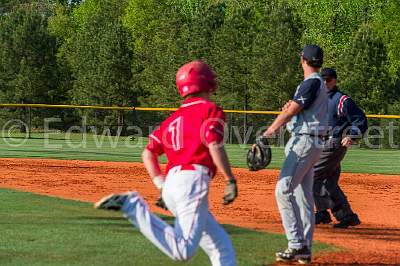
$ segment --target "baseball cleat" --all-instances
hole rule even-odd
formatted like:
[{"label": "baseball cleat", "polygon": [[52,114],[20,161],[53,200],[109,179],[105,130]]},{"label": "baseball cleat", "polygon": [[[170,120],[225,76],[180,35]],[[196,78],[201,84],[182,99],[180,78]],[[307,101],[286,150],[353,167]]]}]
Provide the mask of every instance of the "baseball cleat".
[{"label": "baseball cleat", "polygon": [[356,226],[360,224],[361,224],[361,222],[358,217],[357,214],[353,214],[344,218],[338,223],[333,225],[333,228],[348,228],[350,226]]},{"label": "baseball cleat", "polygon": [[317,211],[315,214],[315,224],[328,224],[332,222],[332,220],[328,211],[324,210],[325,211]]},{"label": "baseball cleat", "polygon": [[293,262],[297,261],[300,264],[310,264],[311,262],[311,251],[308,247],[304,247],[300,249],[295,249],[289,248],[284,251],[278,252],[276,254],[276,261],[279,262]]},{"label": "baseball cleat", "polygon": [[115,194],[111,194],[107,196],[104,197],[98,201],[94,203],[94,208],[96,209],[113,210],[117,211],[121,209],[125,201],[133,192],[125,192],[127,193]]}]

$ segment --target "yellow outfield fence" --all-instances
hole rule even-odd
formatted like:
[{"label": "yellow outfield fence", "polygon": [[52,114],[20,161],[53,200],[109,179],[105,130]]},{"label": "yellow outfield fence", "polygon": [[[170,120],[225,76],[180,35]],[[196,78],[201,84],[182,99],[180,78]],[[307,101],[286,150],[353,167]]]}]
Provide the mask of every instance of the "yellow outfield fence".
[{"label": "yellow outfield fence", "polygon": [[[68,109],[87,109],[110,110],[123,110],[127,111],[131,110],[144,111],[174,111],[178,108],[169,108],[147,107],[131,107],[109,106],[100,106],[78,105],[61,105],[39,104],[0,104],[0,107],[17,108],[45,108]],[[227,113],[250,114],[278,115],[281,112],[277,111],[268,111],[246,110],[233,110],[225,109],[224,111]],[[371,114],[367,114],[367,118],[391,119],[400,119],[400,115],[391,115]]]},{"label": "yellow outfield fence", "polygon": [[[35,104],[22,104],[2,103],[0,107],[4,111],[0,113],[0,137],[19,136],[25,133],[28,138],[40,136],[48,132],[58,132],[67,134],[87,132],[96,135],[147,136],[173,111],[178,108],[150,107],[122,106],[67,105]],[[258,135],[265,131],[267,126],[274,120],[275,116],[282,112],[277,111],[255,110],[237,110],[225,109],[226,114],[226,143],[244,144],[253,142]],[[400,115],[374,114],[368,114],[369,123],[368,133],[364,134],[363,142],[390,147],[400,147]],[[276,139],[271,140],[272,144],[283,145],[287,136],[284,128]]]}]

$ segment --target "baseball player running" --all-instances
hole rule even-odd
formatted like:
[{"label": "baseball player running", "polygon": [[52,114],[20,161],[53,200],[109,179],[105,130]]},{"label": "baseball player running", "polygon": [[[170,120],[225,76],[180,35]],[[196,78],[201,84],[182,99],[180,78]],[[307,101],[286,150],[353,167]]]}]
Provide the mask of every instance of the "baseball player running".
[{"label": "baseball player running", "polygon": [[304,75],[304,79],[297,88],[294,97],[282,108],[282,112],[265,132],[264,136],[271,137],[282,126],[288,122],[287,129],[292,134],[285,147],[285,153],[286,157],[275,190],[276,198],[288,242],[288,249],[276,253],[276,261],[297,261],[302,264],[307,264],[311,262],[311,249],[314,227],[313,172],[313,167],[320,157],[322,150],[322,138],[327,134],[327,94],[323,79],[318,72],[323,62],[323,51],[318,45],[308,45],[304,47],[300,60]]},{"label": "baseball player running", "polygon": [[[236,181],[232,173],[223,144],[225,116],[223,110],[210,101],[211,93],[217,89],[217,83],[215,75],[208,65],[200,61],[193,61],[182,66],[176,74],[176,82],[180,95],[185,98],[180,108],[164,121],[149,137],[149,143],[143,152],[142,156],[145,167],[156,186],[162,191],[162,196],[166,205],[176,218],[172,227],[151,212],[147,204],[137,192],[131,192],[107,196],[95,204],[96,209],[122,209],[124,214],[141,232],[147,238],[163,252],[173,260],[185,261],[193,257],[199,246],[204,250],[209,257],[212,265],[232,266],[236,265],[235,253],[230,238],[208,210],[208,199],[209,183],[218,168],[227,180],[224,196],[224,204],[230,204],[237,196]],[[168,160],[165,178],[162,174],[158,160],[158,156],[165,153]]]},{"label": "baseball player running", "polygon": [[314,171],[314,198],[317,211],[315,216],[316,224],[324,223],[326,224],[332,221],[331,217],[328,211],[329,208],[338,222],[332,226],[335,228],[346,228],[350,226],[355,226],[361,223],[357,215],[353,212],[347,199],[340,187],[338,183],[341,171],[341,162],[346,154],[347,148],[352,145],[355,139],[360,138],[367,129],[367,119],[364,113],[355,103],[350,97],[339,91],[336,85],[337,74],[334,68],[325,68],[320,72],[328,89],[328,124],[331,130],[330,135],[325,144],[320,160],[316,163]]}]

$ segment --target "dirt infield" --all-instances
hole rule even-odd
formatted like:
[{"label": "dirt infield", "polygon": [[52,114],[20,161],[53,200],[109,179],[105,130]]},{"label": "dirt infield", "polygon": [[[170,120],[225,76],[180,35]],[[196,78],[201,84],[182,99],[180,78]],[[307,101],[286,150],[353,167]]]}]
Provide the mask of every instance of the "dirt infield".
[{"label": "dirt infield", "polygon": [[[316,265],[400,265],[400,176],[361,174],[343,174],[341,184],[351,203],[353,208],[359,215],[363,223],[359,226],[351,229],[333,229],[328,225],[320,227],[316,230],[315,239],[338,246],[343,247],[343,251],[332,254],[319,254],[314,260]],[[140,163],[77,161],[31,159],[0,159],[1,176],[0,181],[0,187],[34,192],[40,194],[91,202],[106,194],[113,192],[122,192],[128,190],[138,190],[146,200],[153,202],[158,194]],[[269,232],[283,232],[274,197],[274,187],[278,174],[278,170],[265,170],[257,172],[250,172],[245,169],[234,169],[239,185],[239,197],[232,206],[223,207],[221,203],[223,188],[222,176],[216,176],[212,183],[210,195],[210,202],[211,210],[215,215],[219,222],[232,224]],[[158,212],[168,214],[155,207],[152,207]]]}]

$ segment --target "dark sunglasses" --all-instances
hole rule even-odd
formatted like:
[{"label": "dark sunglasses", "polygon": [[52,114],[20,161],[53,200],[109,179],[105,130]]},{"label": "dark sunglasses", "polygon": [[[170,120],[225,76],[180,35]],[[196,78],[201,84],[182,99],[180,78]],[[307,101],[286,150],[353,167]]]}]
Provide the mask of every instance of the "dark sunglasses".
[{"label": "dark sunglasses", "polygon": [[329,82],[330,82],[334,79],[333,78],[327,77],[325,78],[324,76],[324,81]]}]

